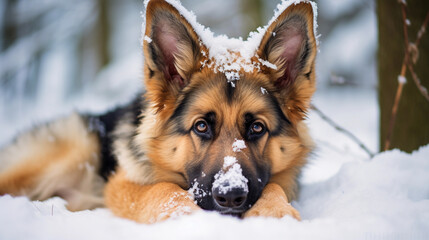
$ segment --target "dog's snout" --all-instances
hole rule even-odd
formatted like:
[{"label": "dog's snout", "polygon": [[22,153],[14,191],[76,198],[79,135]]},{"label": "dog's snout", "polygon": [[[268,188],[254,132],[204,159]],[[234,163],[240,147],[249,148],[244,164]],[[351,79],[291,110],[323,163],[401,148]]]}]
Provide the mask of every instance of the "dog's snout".
[{"label": "dog's snout", "polygon": [[244,204],[247,198],[247,192],[243,190],[245,189],[240,188],[236,188],[226,192],[220,191],[218,190],[220,189],[213,189],[212,195],[216,204],[222,207],[226,208],[237,209],[241,208]]}]

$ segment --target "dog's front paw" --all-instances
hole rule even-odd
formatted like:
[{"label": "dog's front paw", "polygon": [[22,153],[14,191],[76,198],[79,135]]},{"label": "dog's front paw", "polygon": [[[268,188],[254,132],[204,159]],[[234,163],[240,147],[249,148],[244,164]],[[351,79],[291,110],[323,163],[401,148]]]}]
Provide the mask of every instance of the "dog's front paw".
[{"label": "dog's front paw", "polygon": [[151,219],[151,222],[156,222],[163,221],[167,219],[176,218],[183,215],[188,215],[196,211],[201,210],[194,202],[192,197],[188,193],[184,191],[178,192],[172,192],[169,198],[166,202],[162,203],[159,207],[160,211],[156,219]]},{"label": "dog's front paw", "polygon": [[273,183],[269,183],[264,189],[260,198],[251,209],[250,209],[244,214],[244,218],[261,216],[264,217],[268,217],[281,218],[287,215],[291,216],[296,219],[300,220],[299,212],[288,203],[288,200],[284,192],[280,186]]}]

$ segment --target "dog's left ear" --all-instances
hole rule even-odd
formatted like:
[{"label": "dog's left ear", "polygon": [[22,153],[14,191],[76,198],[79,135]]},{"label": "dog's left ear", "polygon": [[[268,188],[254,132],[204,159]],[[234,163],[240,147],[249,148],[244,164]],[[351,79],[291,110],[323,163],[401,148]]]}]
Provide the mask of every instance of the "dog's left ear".
[{"label": "dog's left ear", "polygon": [[279,94],[281,103],[283,110],[292,121],[295,122],[302,120],[310,104],[310,99],[315,90],[315,71],[314,67],[317,50],[317,46],[313,28],[313,19],[314,17],[312,5],[308,2],[302,2],[297,4],[293,4],[283,11],[273,23],[268,27],[259,47],[257,53],[259,57],[277,66],[277,69],[265,69],[272,81]]},{"label": "dog's left ear", "polygon": [[199,38],[191,25],[179,12],[175,7],[163,0],[151,0],[148,4],[146,10],[146,26],[143,46],[145,57],[145,84],[147,92],[147,96],[159,111],[174,104],[180,91],[188,84],[193,73],[201,68],[202,52],[205,48],[200,42]]}]

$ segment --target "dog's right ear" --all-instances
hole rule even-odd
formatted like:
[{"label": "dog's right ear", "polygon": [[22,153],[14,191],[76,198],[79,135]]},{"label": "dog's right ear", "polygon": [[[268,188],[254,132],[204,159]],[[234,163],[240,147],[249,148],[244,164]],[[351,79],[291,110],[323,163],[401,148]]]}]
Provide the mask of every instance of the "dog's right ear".
[{"label": "dog's right ear", "polygon": [[144,41],[143,45],[145,58],[145,83],[148,97],[159,111],[174,104],[180,91],[188,84],[192,74],[200,69],[203,57],[201,51],[207,52],[206,48],[200,43],[200,39],[191,25],[179,12],[176,8],[163,0],[150,0],[146,9],[146,27]]}]

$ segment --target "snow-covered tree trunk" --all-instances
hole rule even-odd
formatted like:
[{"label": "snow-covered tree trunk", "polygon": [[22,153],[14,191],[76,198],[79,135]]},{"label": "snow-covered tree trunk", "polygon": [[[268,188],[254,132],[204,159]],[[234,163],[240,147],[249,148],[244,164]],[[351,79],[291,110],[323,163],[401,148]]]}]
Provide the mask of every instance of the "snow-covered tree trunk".
[{"label": "snow-covered tree trunk", "polygon": [[[398,86],[398,77],[400,74],[405,52],[405,45],[402,10],[401,5],[397,0],[377,0],[377,9],[379,32],[379,50],[378,55],[379,67],[379,95],[380,117],[380,149],[385,149],[386,138],[389,133],[389,126],[392,115],[392,110]],[[391,139],[389,149],[396,148],[409,152],[414,150],[423,145],[429,143],[429,101],[425,99],[416,85],[412,76],[408,68],[405,77],[408,80],[404,86],[397,110],[396,120],[391,135]],[[429,2],[426,0],[406,0],[406,20],[409,39],[409,43],[412,44],[416,42],[418,33],[429,11]],[[412,63],[414,71],[419,78],[423,86],[429,89],[429,34],[425,33],[421,39],[418,48],[418,58],[415,64]],[[413,62],[413,56],[410,56],[410,61]]]}]

